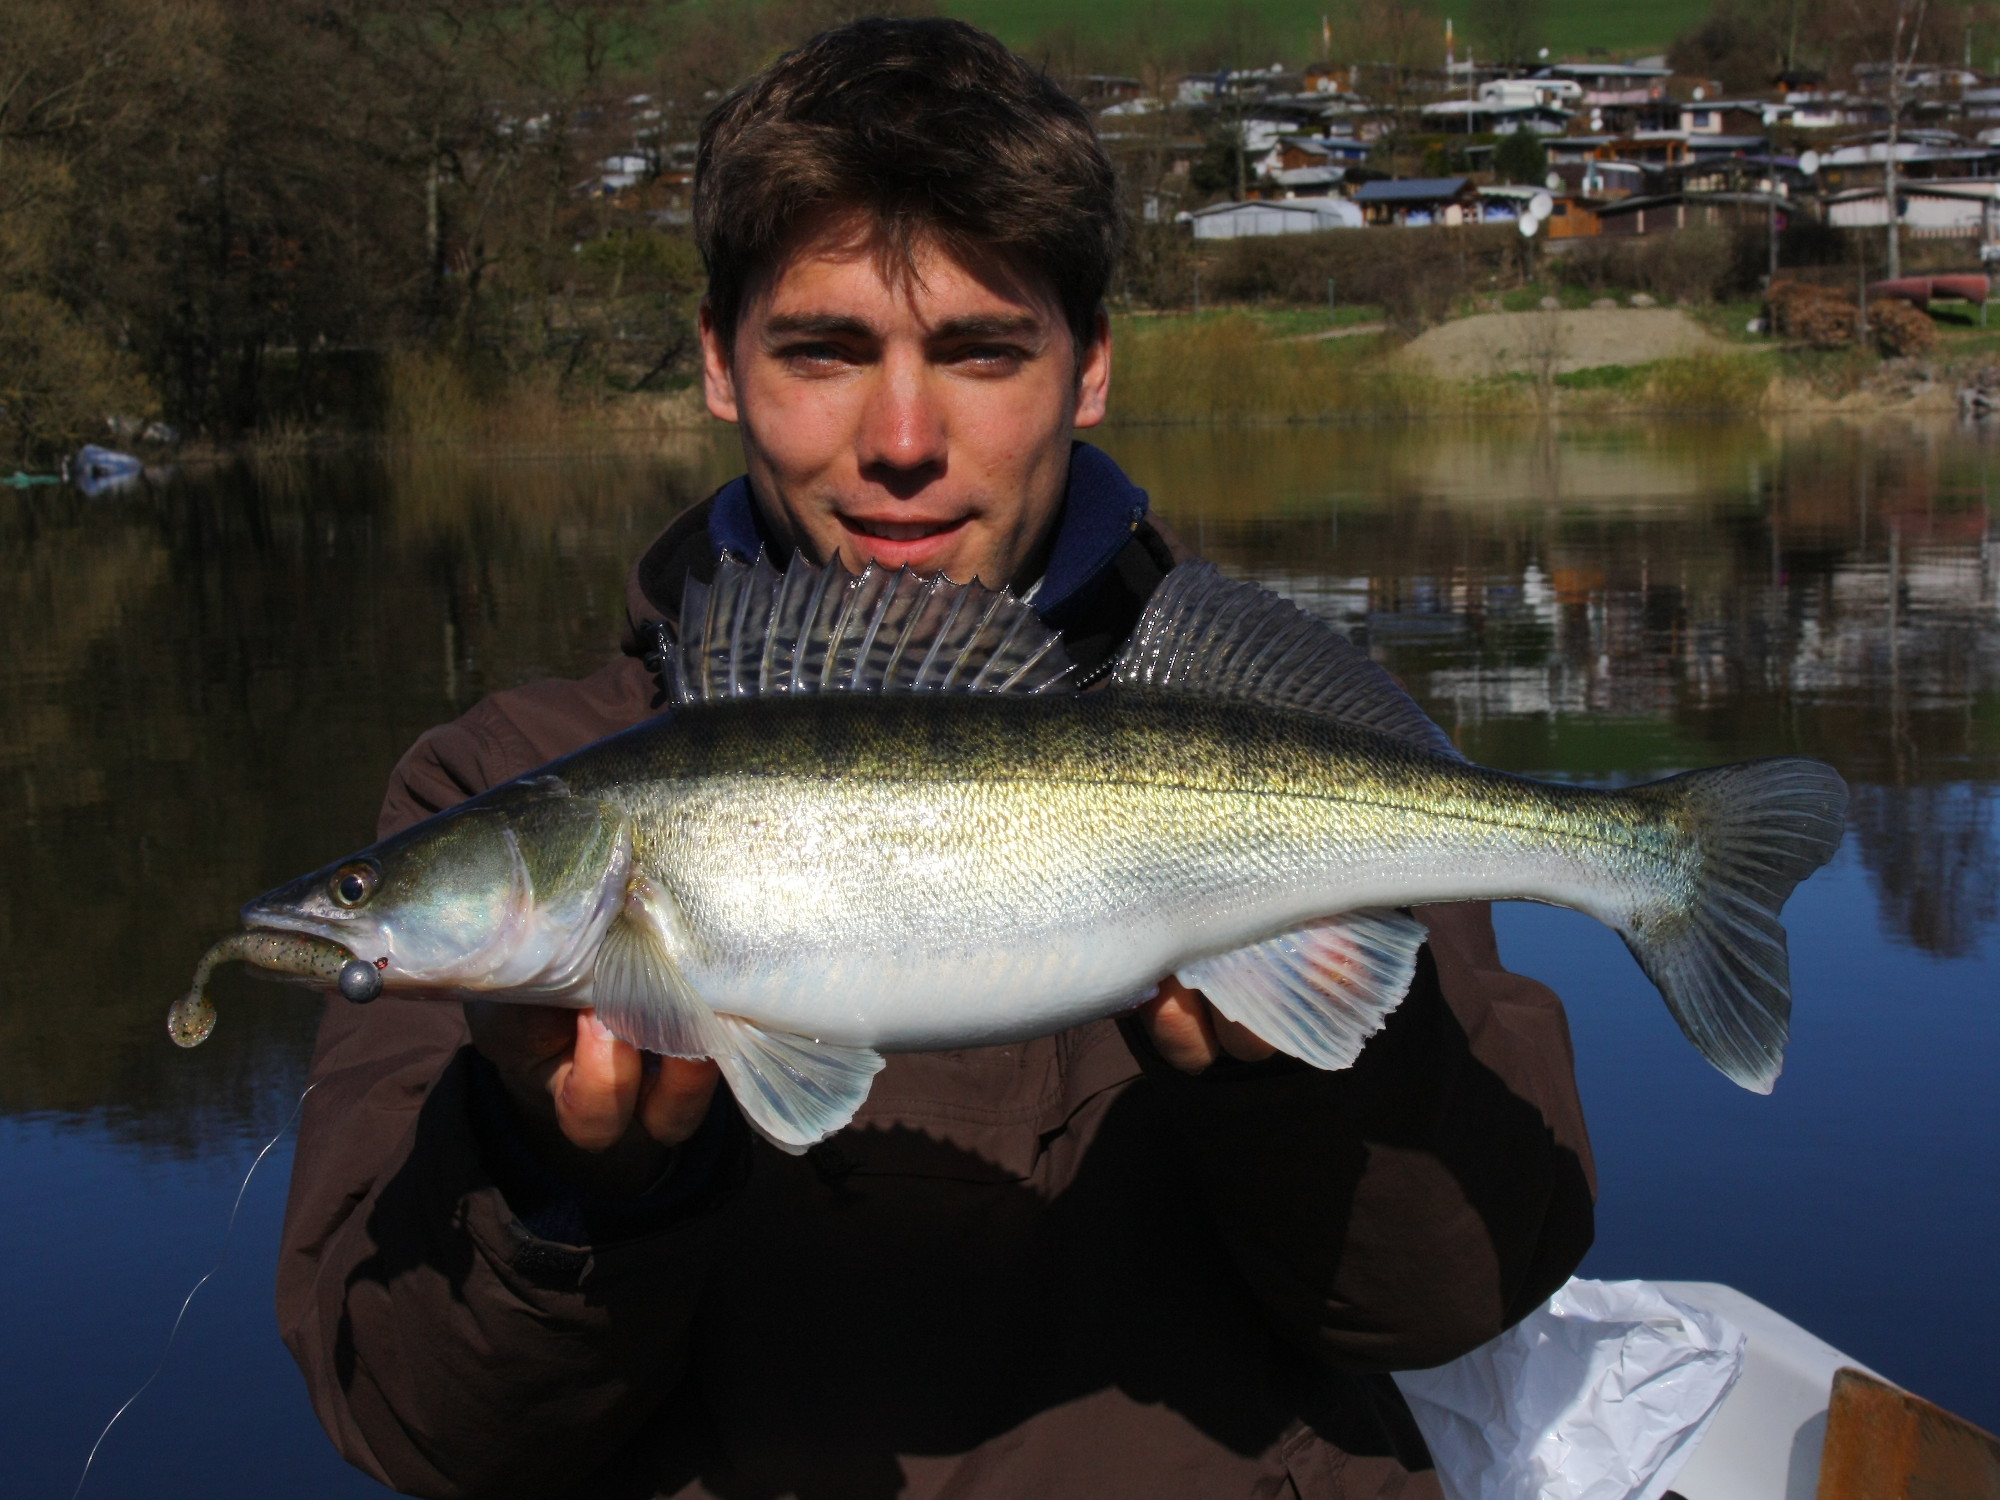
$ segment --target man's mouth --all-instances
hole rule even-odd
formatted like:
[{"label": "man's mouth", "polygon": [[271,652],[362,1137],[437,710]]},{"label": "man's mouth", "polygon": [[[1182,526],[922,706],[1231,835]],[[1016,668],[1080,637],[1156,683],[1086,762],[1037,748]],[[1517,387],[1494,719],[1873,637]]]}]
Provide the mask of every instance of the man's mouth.
[{"label": "man's mouth", "polygon": [[878,521],[842,516],[842,523],[858,534],[872,539],[896,542],[914,542],[945,535],[961,528],[965,523],[964,518],[936,521],[908,522]]},{"label": "man's mouth", "polygon": [[871,560],[888,569],[908,567],[924,575],[952,567],[957,553],[962,548],[971,519],[970,515],[942,519],[919,519],[862,517],[841,513],[836,516],[847,536],[843,548],[857,564]]}]

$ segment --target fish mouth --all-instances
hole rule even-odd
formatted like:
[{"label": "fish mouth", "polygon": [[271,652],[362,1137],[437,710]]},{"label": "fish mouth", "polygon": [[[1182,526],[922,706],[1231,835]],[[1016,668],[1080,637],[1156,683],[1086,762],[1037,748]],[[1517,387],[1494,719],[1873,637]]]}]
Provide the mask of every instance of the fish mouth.
[{"label": "fish mouth", "polygon": [[351,946],[355,933],[343,929],[344,923],[280,910],[261,908],[255,901],[246,905],[239,914],[244,931],[251,933],[266,931],[300,934]]}]

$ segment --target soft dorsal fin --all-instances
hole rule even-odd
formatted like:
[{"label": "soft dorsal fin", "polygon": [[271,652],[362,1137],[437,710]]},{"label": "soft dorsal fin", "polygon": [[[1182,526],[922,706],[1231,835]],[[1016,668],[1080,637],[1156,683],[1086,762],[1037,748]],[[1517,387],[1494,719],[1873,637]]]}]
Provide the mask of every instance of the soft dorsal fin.
[{"label": "soft dorsal fin", "polygon": [[668,655],[673,700],[679,704],[777,693],[858,692],[964,692],[1031,693],[1070,691],[1070,663],[1058,637],[1025,602],[1004,591],[870,565],[856,576],[838,560],[822,569],[796,554],[781,575],[761,553],[753,565],[727,555],[718,563],[712,583],[689,579],[683,596],[678,643]]},{"label": "soft dorsal fin", "polygon": [[1152,595],[1114,671],[1114,683],[1250,702],[1318,714],[1402,738],[1440,755],[1463,757],[1390,674],[1323,621],[1261,586],[1229,579],[1208,562],[1190,562],[1174,568]]}]

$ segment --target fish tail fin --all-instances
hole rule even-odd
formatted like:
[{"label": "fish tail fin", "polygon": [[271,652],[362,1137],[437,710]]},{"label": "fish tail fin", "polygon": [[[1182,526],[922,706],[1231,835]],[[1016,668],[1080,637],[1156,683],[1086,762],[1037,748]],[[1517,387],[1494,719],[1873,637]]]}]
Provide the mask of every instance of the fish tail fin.
[{"label": "fish tail fin", "polygon": [[1769,1094],[1782,1067],[1791,1006],[1788,952],[1779,912],[1797,884],[1833,857],[1844,831],[1847,785],[1831,767],[1807,758],[1784,756],[1689,773],[1637,789],[1643,799],[1662,803],[1693,844],[1692,897],[1678,908],[1642,910],[1615,924],[1642,968],[1655,983],[1684,1034],[1725,1076],[1751,1091]]}]

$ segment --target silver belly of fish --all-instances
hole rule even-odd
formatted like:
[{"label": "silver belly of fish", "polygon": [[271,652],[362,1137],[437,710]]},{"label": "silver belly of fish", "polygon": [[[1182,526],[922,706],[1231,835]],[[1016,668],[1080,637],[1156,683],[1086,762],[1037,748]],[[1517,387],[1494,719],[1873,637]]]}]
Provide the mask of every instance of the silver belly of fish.
[{"label": "silver belly of fish", "polygon": [[683,937],[674,962],[704,1005],[777,1029],[876,1051],[924,1051],[1022,1040],[1110,1014],[1149,994],[1165,974],[1289,931],[1330,913],[1431,899],[1464,899],[1498,887],[1520,897],[1561,889],[1573,906],[1591,900],[1590,870],[1573,859],[1544,858],[1544,879],[1531,879],[1516,839],[1492,838],[1490,826],[1406,828],[1398,841],[1341,833],[1349,809],[1328,800],[1187,788],[962,781],[911,783],[758,778],[705,782],[674,797],[635,854],[655,889],[672,900]]}]

